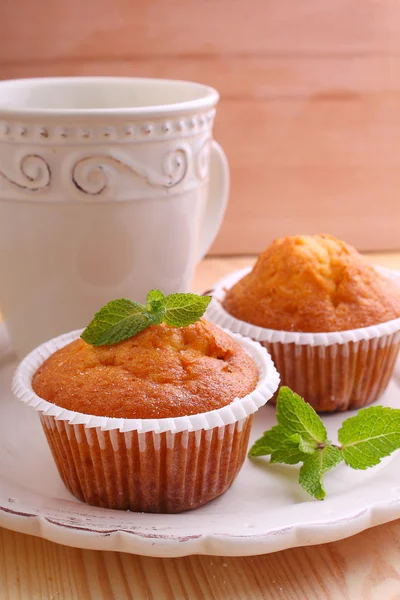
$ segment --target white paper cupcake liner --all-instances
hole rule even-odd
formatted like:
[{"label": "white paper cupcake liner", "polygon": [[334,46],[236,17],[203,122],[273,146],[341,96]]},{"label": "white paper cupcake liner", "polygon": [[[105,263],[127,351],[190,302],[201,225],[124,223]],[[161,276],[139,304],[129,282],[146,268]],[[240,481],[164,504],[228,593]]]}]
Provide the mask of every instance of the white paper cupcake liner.
[{"label": "white paper cupcake liner", "polygon": [[121,432],[116,429],[103,431],[99,428],[88,428],[83,425],[70,425],[67,421],[57,420],[41,413],[42,425],[60,475],[66,486],[77,498],[90,504],[107,508],[145,512],[174,513],[196,508],[224,493],[232,484],[246,457],[253,414],[232,424],[205,430],[187,431],[174,433],[167,431],[160,433],[152,431],[141,433],[137,431]]},{"label": "white paper cupcake liner", "polygon": [[33,391],[31,383],[33,375],[45,360],[56,351],[79,337],[83,330],[77,330],[55,338],[43,344],[34,350],[20,363],[13,378],[12,389],[15,396],[25,404],[33,408],[46,416],[51,416],[58,420],[66,421],[72,425],[83,425],[87,428],[99,428],[103,431],[110,430],[118,430],[122,432],[137,431],[141,433],[150,432],[173,432],[207,430],[232,424],[253,414],[271,398],[279,385],[279,375],[268,352],[259,344],[238,334],[229,333],[245,350],[255,361],[260,373],[258,383],[254,391],[242,398],[237,398],[222,408],[194,415],[171,418],[149,419],[127,419],[95,416],[65,409],[42,399]]},{"label": "white paper cupcake liner", "polygon": [[[279,331],[256,326],[237,319],[228,313],[222,305],[226,290],[230,288],[250,270],[246,269],[234,273],[216,284],[212,292],[213,297],[206,314],[208,319],[232,332],[248,336],[265,346],[270,353],[281,377],[282,384],[288,386],[304,398],[319,412],[356,409],[375,402],[384,392],[391,378],[400,345],[400,318],[374,326],[339,332],[325,333],[303,333]],[[386,269],[377,269],[384,274],[400,284],[400,274]]]}]

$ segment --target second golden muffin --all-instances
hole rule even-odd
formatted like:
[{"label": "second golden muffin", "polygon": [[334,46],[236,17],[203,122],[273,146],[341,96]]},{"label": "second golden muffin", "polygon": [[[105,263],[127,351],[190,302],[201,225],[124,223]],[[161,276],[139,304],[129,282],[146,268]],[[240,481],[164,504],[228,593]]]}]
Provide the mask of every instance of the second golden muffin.
[{"label": "second golden muffin", "polygon": [[302,236],[298,235],[276,240],[260,255],[253,270],[227,291],[223,304],[224,308],[235,317],[261,327],[284,331],[307,332],[330,332],[354,329],[378,324],[400,317],[400,287],[394,282],[379,273],[351,246],[329,235]]},{"label": "second golden muffin", "polygon": [[219,302],[213,302],[208,311],[209,318],[221,326],[250,337],[264,345],[268,349],[281,376],[281,381],[307,400],[317,411],[326,412],[359,408],[377,400],[385,390],[392,375],[400,344],[400,277],[394,273],[385,276],[366,261],[354,248],[329,235],[294,236],[276,240],[261,254],[252,270],[230,286],[226,281],[216,288],[213,294]]}]

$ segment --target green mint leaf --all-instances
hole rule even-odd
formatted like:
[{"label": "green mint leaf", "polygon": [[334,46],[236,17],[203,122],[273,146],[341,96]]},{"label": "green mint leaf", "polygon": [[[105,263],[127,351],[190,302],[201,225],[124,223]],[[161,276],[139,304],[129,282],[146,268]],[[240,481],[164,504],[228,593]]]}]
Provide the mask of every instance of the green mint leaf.
[{"label": "green mint leaf", "polygon": [[165,323],[171,326],[180,327],[186,326],[196,322],[202,317],[211,299],[211,296],[199,296],[195,294],[188,293],[186,294],[176,293],[165,297],[164,304],[166,310],[164,319]]},{"label": "green mint leaf", "polygon": [[161,291],[157,290],[151,290],[147,296],[147,307],[149,311],[154,312],[163,312],[165,315],[165,309],[164,302],[165,296]]},{"label": "green mint leaf", "polygon": [[161,324],[164,320],[165,314],[165,307],[163,306],[157,307],[157,305],[151,307],[151,310],[147,313],[150,320],[149,326],[150,325],[157,325]]},{"label": "green mint leaf", "polygon": [[281,426],[277,425],[267,431],[254,443],[249,452],[249,457],[255,457],[259,456],[270,455],[270,462],[275,463],[296,464],[303,461],[307,457],[307,453],[301,451],[298,441],[291,439],[292,436],[287,436],[285,431]]},{"label": "green mint leaf", "polygon": [[288,388],[284,386],[280,388],[277,403],[277,415],[278,425],[267,431],[263,435],[252,447],[249,453],[250,457],[270,455],[270,463],[280,462],[287,464],[296,464],[304,461],[312,454],[317,451],[318,446],[324,445],[327,439],[327,432],[321,420],[309,404],[305,403],[303,399]]},{"label": "green mint leaf", "polygon": [[315,441],[309,442],[311,441],[304,440],[302,436],[299,434],[292,434],[289,439],[296,445],[296,446],[301,452],[307,454],[311,454],[315,452],[317,446]]},{"label": "green mint leaf", "polygon": [[277,421],[286,432],[288,436],[296,434],[300,435],[304,443],[306,443],[316,446],[324,444],[327,440],[327,433],[322,421],[312,407],[286,386],[282,386],[279,392],[277,402]]},{"label": "green mint leaf", "polygon": [[290,465],[298,464],[299,462],[303,462],[309,455],[304,453],[300,451],[298,447],[290,443],[290,441],[286,441],[286,443],[284,443],[278,448],[273,451],[270,456],[270,463],[282,463]]},{"label": "green mint leaf", "polygon": [[357,415],[344,421],[338,433],[338,438],[342,446],[343,457],[347,465],[355,469],[365,469],[377,465],[385,457],[400,448],[400,410],[388,407],[377,406],[361,409]]},{"label": "green mint leaf", "polygon": [[282,442],[282,435],[279,426],[274,426],[269,430],[264,433],[253,445],[249,451],[248,456],[253,457],[262,456],[271,454],[275,448],[280,446]]},{"label": "green mint leaf", "polygon": [[299,482],[305,491],[315,498],[320,500],[324,499],[326,494],[323,485],[322,478],[323,474],[334,467],[342,461],[342,455],[339,449],[330,445],[326,445],[324,448],[316,451],[305,459],[299,473]]},{"label": "green mint leaf", "polygon": [[126,299],[120,299],[109,302],[100,311],[96,313],[93,319],[80,336],[84,341],[94,346],[111,345],[132,337],[151,325],[158,325],[164,322],[175,327],[183,327],[195,322],[203,315],[211,299],[211,296],[199,296],[195,294],[172,294],[166,297],[160,290],[152,290],[148,293],[146,306]]},{"label": "green mint leaf", "polygon": [[161,301],[163,302],[165,297],[163,293],[159,290],[150,290],[147,296],[147,302],[148,304],[152,302],[153,301]]},{"label": "green mint leaf", "polygon": [[96,346],[115,344],[125,339],[132,337],[150,325],[158,322],[159,314],[152,315],[143,305],[126,299],[119,299],[110,302],[103,307],[95,316],[91,322],[81,335],[82,339],[89,344]]}]

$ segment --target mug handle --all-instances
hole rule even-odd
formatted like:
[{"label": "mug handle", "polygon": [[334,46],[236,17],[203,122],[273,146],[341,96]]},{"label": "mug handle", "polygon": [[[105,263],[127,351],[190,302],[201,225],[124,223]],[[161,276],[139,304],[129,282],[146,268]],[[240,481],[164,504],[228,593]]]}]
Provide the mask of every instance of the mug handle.
[{"label": "mug handle", "polygon": [[211,145],[210,154],[210,167],[208,197],[207,196],[203,227],[199,247],[198,261],[201,261],[207,253],[213,242],[219,230],[225,211],[228,199],[230,184],[230,177],[227,157],[219,144],[213,140]]}]

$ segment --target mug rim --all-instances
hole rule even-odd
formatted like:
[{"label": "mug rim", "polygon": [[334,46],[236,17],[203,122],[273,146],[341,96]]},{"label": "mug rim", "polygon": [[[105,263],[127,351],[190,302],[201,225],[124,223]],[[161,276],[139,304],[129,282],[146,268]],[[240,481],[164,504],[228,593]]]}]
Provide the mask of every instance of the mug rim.
[{"label": "mug rim", "polygon": [[38,77],[15,79],[8,79],[0,81],[0,95],[3,88],[26,88],[27,90],[48,85],[58,84],[62,86],[70,84],[85,84],[90,85],[102,83],[107,84],[135,83],[146,84],[155,83],[182,86],[198,90],[199,94],[197,98],[175,102],[161,103],[145,106],[94,108],[54,108],[19,106],[15,108],[11,106],[0,106],[0,118],[5,117],[74,117],[97,118],[101,116],[113,117],[150,117],[179,114],[197,110],[211,108],[216,105],[219,99],[219,93],[212,87],[204,84],[187,80],[160,78],[105,76],[75,76],[73,77]]}]

